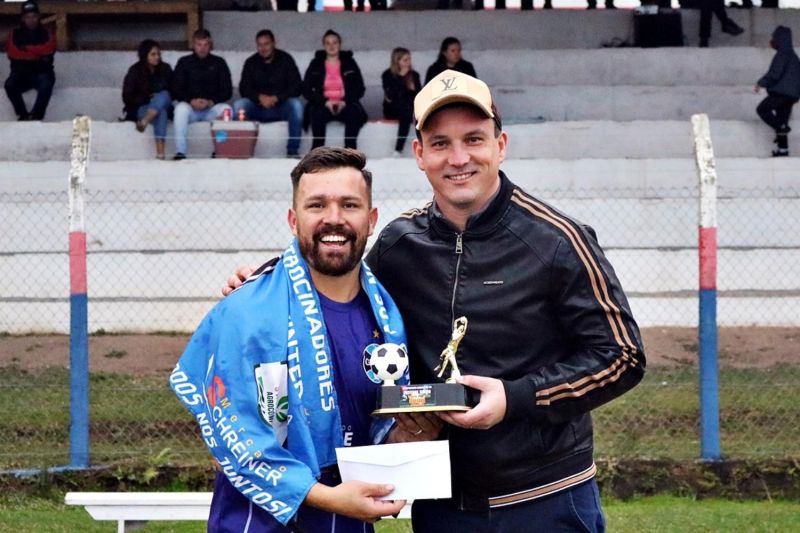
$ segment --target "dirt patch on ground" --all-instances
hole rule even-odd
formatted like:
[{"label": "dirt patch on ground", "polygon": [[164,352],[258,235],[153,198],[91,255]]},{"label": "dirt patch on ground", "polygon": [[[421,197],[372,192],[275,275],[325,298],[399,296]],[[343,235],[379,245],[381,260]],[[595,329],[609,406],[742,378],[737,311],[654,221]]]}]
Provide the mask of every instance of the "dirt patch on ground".
[{"label": "dirt patch on ground", "polygon": [[[800,328],[731,327],[719,329],[718,348],[718,358],[720,367],[735,368],[766,368],[774,365],[787,364],[795,365],[800,364]],[[697,366],[699,345],[696,328],[646,328],[642,332],[646,356],[649,366]]]},{"label": "dirt patch on ground", "polygon": [[[89,337],[90,372],[117,373],[130,375],[165,374],[171,371],[183,351],[188,339],[188,335],[97,335]],[[0,367],[13,366],[27,370],[38,370],[50,367],[69,368],[69,337],[65,335],[25,335],[0,338]]]},{"label": "dirt patch on ground", "polygon": [[[153,373],[163,374],[171,370],[185,347],[189,335],[96,335],[90,337],[90,371],[95,372],[140,375]],[[721,328],[719,334],[719,362],[721,367],[750,368],[762,368],[780,364],[800,364],[800,328],[769,328],[747,327],[743,328]],[[25,335],[0,337],[0,367],[13,366],[28,370],[69,366],[69,337],[64,335]],[[698,354],[697,330],[693,328],[645,328],[642,333],[649,367],[696,366]]]}]

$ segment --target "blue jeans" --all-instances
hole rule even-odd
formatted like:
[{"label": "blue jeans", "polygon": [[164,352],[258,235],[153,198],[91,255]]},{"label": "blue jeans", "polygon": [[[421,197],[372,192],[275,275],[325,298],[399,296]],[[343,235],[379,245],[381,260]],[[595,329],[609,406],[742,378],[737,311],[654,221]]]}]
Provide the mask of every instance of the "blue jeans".
[{"label": "blue jeans", "polygon": [[478,533],[514,533],[523,531],[533,533],[570,533],[574,532],[601,533],[605,532],[605,521],[601,507],[598,486],[593,479],[584,483],[549,496],[486,511],[461,511],[456,508],[452,499],[438,500],[417,500],[412,505],[412,526],[415,533],[440,533],[444,531],[466,531]]},{"label": "blue jeans", "polygon": [[9,76],[5,83],[5,89],[8,97],[11,102],[18,117],[23,118],[27,116],[28,112],[22,94],[32,89],[36,91],[37,94],[34,105],[30,113],[31,118],[35,120],[43,120],[48,105],[51,97],[55,81],[55,74],[51,71],[40,73],[28,73],[12,72]]},{"label": "blue jeans", "polygon": [[155,140],[163,140],[166,138],[168,121],[168,113],[172,103],[170,95],[167,90],[163,90],[155,93],[149,103],[139,107],[137,111],[137,120],[141,120],[145,115],[148,109],[153,109],[159,112],[152,122]]},{"label": "blue jeans", "polygon": [[230,109],[229,105],[225,103],[216,104],[210,108],[198,111],[193,109],[189,103],[185,102],[177,102],[175,106],[173,123],[174,121],[176,153],[187,154],[187,142],[188,128],[190,123],[201,121],[211,121],[216,119],[222,115],[225,108]]},{"label": "blue jeans", "polygon": [[248,98],[243,98],[236,100],[233,107],[234,111],[234,117],[238,117],[240,108],[244,110],[246,119],[262,122],[288,121],[288,131],[287,154],[296,155],[299,150],[302,132],[303,105],[299,98],[291,97],[272,108],[262,107]]}]

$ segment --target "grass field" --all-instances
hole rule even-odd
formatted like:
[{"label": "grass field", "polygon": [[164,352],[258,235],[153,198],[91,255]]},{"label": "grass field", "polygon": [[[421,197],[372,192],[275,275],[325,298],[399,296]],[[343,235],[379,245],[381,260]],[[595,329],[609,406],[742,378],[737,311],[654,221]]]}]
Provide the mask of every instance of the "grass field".
[{"label": "grass field", "polygon": [[[604,503],[608,532],[620,533],[661,532],[667,533],[739,531],[751,533],[772,532],[800,532],[800,502],[775,501],[771,502],[736,502],[721,500],[708,500],[698,501],[686,498],[666,497],[653,497],[625,501],[611,500]],[[31,531],[46,533],[111,533],[117,529],[114,522],[94,522],[82,508],[69,507],[55,501],[35,498],[19,499],[0,499],[0,533]],[[146,533],[205,533],[205,525],[201,522],[151,522],[139,531]],[[410,521],[383,520],[376,527],[378,533],[411,532]]]},{"label": "grass field", "polygon": [[[133,377],[115,374],[92,374],[90,385],[90,430],[92,464],[99,464],[137,457],[154,457],[168,447],[172,452],[163,459],[181,463],[206,461],[207,455],[197,434],[194,422],[169,389],[163,376]],[[697,375],[693,368],[654,368],[649,370],[644,382],[634,390],[595,412],[596,456],[602,458],[663,458],[689,460],[699,456],[699,413]],[[728,458],[780,457],[800,455],[800,380],[800,367],[783,365],[760,369],[722,369],[720,380],[721,431],[723,452]],[[24,468],[66,464],[68,460],[69,403],[68,374],[63,368],[31,373],[12,367],[0,368],[0,390],[6,398],[14,398],[16,408],[8,410],[0,420],[0,468]]]}]

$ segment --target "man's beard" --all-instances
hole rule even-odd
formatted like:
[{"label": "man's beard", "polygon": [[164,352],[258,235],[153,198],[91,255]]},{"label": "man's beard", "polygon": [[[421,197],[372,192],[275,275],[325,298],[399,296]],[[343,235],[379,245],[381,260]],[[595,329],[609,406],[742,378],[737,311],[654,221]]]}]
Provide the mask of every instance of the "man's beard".
[{"label": "man's beard", "polygon": [[[359,237],[356,233],[342,225],[326,225],[317,229],[313,235],[311,240],[299,237],[298,242],[301,255],[314,270],[324,275],[333,276],[343,276],[358,267],[366,246],[367,235]],[[322,236],[336,234],[344,236],[351,245],[348,253],[343,249],[341,254],[331,255],[324,255],[318,250]]]}]

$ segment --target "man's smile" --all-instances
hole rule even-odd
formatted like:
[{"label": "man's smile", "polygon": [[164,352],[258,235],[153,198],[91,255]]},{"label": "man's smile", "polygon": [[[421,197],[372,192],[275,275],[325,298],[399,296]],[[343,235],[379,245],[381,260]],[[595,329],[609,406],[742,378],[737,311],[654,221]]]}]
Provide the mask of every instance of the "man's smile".
[{"label": "man's smile", "polygon": [[443,177],[449,181],[456,182],[461,182],[465,181],[472,176],[476,172],[472,171],[464,172],[454,174],[447,174]]}]

